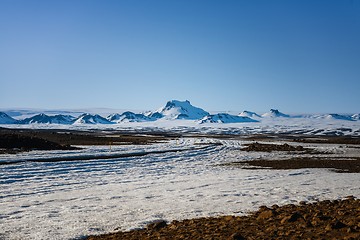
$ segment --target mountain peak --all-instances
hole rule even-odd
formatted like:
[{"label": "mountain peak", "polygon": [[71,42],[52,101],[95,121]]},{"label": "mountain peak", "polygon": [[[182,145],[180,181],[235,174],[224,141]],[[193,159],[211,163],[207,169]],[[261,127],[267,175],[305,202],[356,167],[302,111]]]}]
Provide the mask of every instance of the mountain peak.
[{"label": "mountain peak", "polygon": [[0,112],[0,124],[13,124],[17,122],[14,118],[11,117],[7,114],[3,112]]},{"label": "mountain peak", "polygon": [[108,116],[107,119],[108,120],[114,123],[127,122],[138,122],[153,121],[154,119],[148,116],[146,116],[143,114],[138,114],[130,111],[126,111],[121,114],[116,113]]},{"label": "mountain peak", "polygon": [[150,114],[150,116],[152,115],[156,115],[161,116],[161,115],[167,119],[185,119],[194,120],[203,118],[205,116],[209,115],[209,113],[202,109],[191,105],[190,101],[187,100],[183,101],[176,100],[172,100],[167,102],[165,106]]},{"label": "mountain peak", "polygon": [[274,118],[279,117],[290,117],[290,116],[281,112],[277,109],[270,109],[270,112],[263,114],[262,117],[270,117]]},{"label": "mountain peak", "polygon": [[254,112],[248,111],[246,110],[242,112],[237,116],[239,116],[253,118],[253,117],[257,118],[261,118],[261,116]]},{"label": "mountain peak", "polygon": [[89,113],[85,113],[81,115],[74,121],[74,124],[98,124],[96,123],[105,124],[110,124],[113,122],[111,122],[105,118],[104,118],[97,114],[93,115]]}]

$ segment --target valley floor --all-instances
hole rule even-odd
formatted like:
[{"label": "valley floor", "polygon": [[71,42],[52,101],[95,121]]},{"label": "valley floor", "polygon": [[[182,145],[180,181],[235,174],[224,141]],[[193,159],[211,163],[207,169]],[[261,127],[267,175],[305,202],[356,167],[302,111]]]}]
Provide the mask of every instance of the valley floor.
[{"label": "valley floor", "polygon": [[[5,153],[0,155],[0,210],[0,239],[69,239],[146,227],[151,222],[165,220],[174,224],[158,226],[150,225],[156,229],[145,230],[158,235],[167,229],[183,229],[184,223],[200,229],[213,227],[219,229],[224,225],[239,221],[241,216],[246,215],[264,205],[269,206],[305,203],[310,206],[316,202],[328,199],[335,200],[350,195],[360,198],[358,165],[360,156],[359,139],[352,137],[317,137],[294,135],[253,135],[249,136],[227,135],[156,134],[152,135],[138,134],[132,136],[117,132],[86,132],[92,140],[112,138],[112,144],[101,145],[84,145],[86,137],[82,137],[82,144],[70,143],[78,149],[64,150],[39,150],[27,151],[14,154]],[[334,208],[339,204],[343,207],[336,212],[342,218],[329,215],[328,230],[337,224],[336,219],[345,224],[339,231],[354,234],[358,232],[358,228],[348,220],[342,220],[348,210],[344,208],[345,204],[358,204],[358,200],[334,201]],[[313,215],[306,216],[301,208],[295,209],[292,205],[282,209],[269,209],[274,211],[271,220],[282,219],[298,211],[305,220],[316,220]],[[55,131],[58,133],[47,132],[45,136],[52,136],[55,143],[57,134],[69,134]],[[151,141],[130,142],[129,139],[147,139]],[[236,233],[245,234],[239,230],[226,233],[230,236]],[[127,141],[114,141],[125,136],[129,137]],[[279,161],[287,161],[285,166],[278,167]],[[227,215],[233,216],[217,219],[209,218]],[[248,217],[258,219],[260,212]],[[323,215],[328,215],[329,210],[324,207]],[[263,165],[277,159],[274,165]],[[259,222],[271,221],[267,216]],[[195,218],[207,219],[211,222],[203,222]],[[304,225],[299,218],[296,225]],[[299,161],[307,164],[298,167]],[[330,165],[336,161],[344,164]],[[311,164],[303,159],[311,159]],[[284,225],[285,234],[289,232]],[[285,209],[292,209],[291,214]],[[75,136],[80,132],[72,132]],[[248,235],[241,235],[249,239]]]}]

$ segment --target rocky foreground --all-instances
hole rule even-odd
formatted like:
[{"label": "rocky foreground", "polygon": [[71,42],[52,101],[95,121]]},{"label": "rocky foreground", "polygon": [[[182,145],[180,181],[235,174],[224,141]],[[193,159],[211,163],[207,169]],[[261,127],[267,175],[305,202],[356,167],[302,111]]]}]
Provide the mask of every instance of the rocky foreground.
[{"label": "rocky foreground", "polygon": [[227,216],[212,218],[202,218],[179,221],[174,221],[168,224],[164,221],[158,221],[150,224],[144,229],[125,232],[119,232],[105,235],[88,237],[88,240],[135,239],[239,239],[331,239],[360,239],[360,200],[353,197],[348,197],[342,200],[326,201],[311,203],[302,202],[299,206],[291,204],[280,207],[276,205],[269,207],[262,206],[258,211],[246,216]]}]

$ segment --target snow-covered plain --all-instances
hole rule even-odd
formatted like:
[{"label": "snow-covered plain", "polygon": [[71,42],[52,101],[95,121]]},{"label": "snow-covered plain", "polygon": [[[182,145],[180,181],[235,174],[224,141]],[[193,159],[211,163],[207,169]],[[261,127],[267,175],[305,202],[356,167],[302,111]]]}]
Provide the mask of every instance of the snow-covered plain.
[{"label": "snow-covered plain", "polygon": [[[326,199],[334,199],[350,195],[360,197],[360,189],[358,185],[360,174],[337,173],[324,169],[272,170],[250,170],[220,165],[228,162],[262,158],[271,158],[282,153],[251,153],[239,151],[244,142],[236,140],[223,140],[207,138],[183,138],[165,143],[140,146],[113,146],[110,153],[109,146],[88,147],[78,152],[71,151],[46,153],[42,152],[29,152],[18,156],[23,160],[37,158],[41,156],[86,154],[103,155],[115,153],[179,149],[179,152],[167,152],[139,157],[132,157],[83,161],[53,162],[23,162],[18,164],[0,165],[0,239],[76,239],[88,235],[142,227],[153,220],[164,219],[170,221],[205,216],[215,216],[227,214],[242,215],[263,205],[283,204]],[[359,148],[344,148],[338,145],[302,144],[306,146],[317,147],[334,155],[359,155]],[[1,161],[15,160],[15,155],[1,155]]]},{"label": "snow-covered plain", "polygon": [[0,127],[11,128],[47,129],[91,130],[111,130],[133,132],[165,132],[190,133],[213,134],[276,134],[280,133],[285,134],[297,134],[320,135],[341,135],[360,136],[360,121],[350,121],[335,119],[311,118],[287,118],[280,117],[276,118],[264,118],[257,122],[227,123],[204,123],[200,125],[198,121],[188,120],[174,120],[160,119],[156,121],[140,122],[124,122],[117,124],[81,124],[77,125],[53,124],[40,124],[36,123],[30,124],[2,124]]}]

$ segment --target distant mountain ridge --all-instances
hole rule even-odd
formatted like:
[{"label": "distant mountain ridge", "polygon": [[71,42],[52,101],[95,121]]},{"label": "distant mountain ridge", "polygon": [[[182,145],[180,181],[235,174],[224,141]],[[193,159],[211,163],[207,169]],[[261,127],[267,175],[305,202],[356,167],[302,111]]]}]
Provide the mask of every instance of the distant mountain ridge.
[{"label": "distant mountain ridge", "polygon": [[0,124],[14,124],[18,121],[17,120],[11,117],[7,114],[3,112],[0,112]]},{"label": "distant mountain ridge", "polygon": [[119,115],[118,113],[109,115],[106,119],[111,122],[115,123],[128,122],[138,122],[153,121],[157,119],[152,117],[146,116],[143,114],[138,114],[128,111],[125,112]]},{"label": "distant mountain ridge", "polygon": [[74,120],[73,124],[108,124],[112,124],[112,122],[111,122],[105,118],[100,116],[101,115],[95,114],[95,115],[87,113],[85,113],[81,115],[76,119]]},{"label": "distant mountain ridge", "polygon": [[234,123],[253,122],[258,122],[258,121],[248,117],[232,115],[225,113],[217,113],[219,114],[209,115],[206,116],[200,120],[199,119],[199,123]]},{"label": "distant mountain ridge", "polygon": [[67,115],[63,115],[59,114],[54,116],[49,116],[43,113],[41,113],[29,118],[27,118],[18,121],[18,124],[29,124],[34,123],[53,124],[72,124],[75,118],[73,116]]},{"label": "distant mountain ridge", "polygon": [[[118,124],[136,122],[148,122],[162,120],[170,121],[177,120],[188,120],[195,121],[200,124],[207,123],[239,123],[250,122],[269,121],[265,119],[297,118],[302,118],[338,121],[360,121],[360,114],[334,114],[336,113],[316,115],[315,114],[291,115],[280,112],[278,109],[270,109],[270,111],[261,115],[250,111],[243,111],[237,115],[233,115],[226,113],[211,114],[203,109],[192,105],[188,100],[185,101],[173,100],[167,102],[164,106],[155,111],[149,111],[145,113],[135,113],[130,111],[126,111],[122,113],[117,113],[111,114],[106,117],[101,116],[97,114],[84,113],[77,117],[63,114],[49,115],[42,113],[20,120],[13,118],[4,112],[0,112],[0,124],[62,124],[66,125],[97,124]],[[13,113],[18,111],[9,110],[9,112]],[[49,112],[54,113],[57,111],[46,111]]]}]

